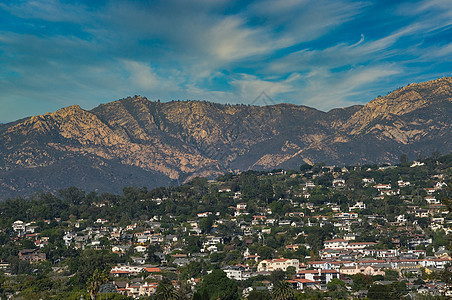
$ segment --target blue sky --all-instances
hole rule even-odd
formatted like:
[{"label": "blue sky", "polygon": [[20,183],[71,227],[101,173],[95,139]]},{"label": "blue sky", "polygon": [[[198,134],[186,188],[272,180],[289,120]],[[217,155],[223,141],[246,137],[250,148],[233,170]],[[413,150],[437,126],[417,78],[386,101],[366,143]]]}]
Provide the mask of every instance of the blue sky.
[{"label": "blue sky", "polygon": [[217,0],[143,1],[95,0],[77,1],[47,0],[3,0],[0,6],[0,123],[32,115],[41,114],[74,104],[90,109],[100,104],[139,94],[151,100],[196,99],[224,103],[252,103],[259,94],[266,92],[276,104],[281,102],[306,105],[326,111],[333,108],[366,103],[376,97],[413,82],[419,82],[450,75],[452,63],[452,0],[391,1],[303,0],[227,1]]}]

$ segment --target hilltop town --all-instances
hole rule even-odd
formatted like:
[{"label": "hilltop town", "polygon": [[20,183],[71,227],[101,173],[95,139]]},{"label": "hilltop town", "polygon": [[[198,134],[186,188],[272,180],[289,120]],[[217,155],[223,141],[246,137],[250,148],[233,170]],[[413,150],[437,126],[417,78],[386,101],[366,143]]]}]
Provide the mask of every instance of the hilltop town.
[{"label": "hilltop town", "polygon": [[404,156],[399,165],[328,166],[324,164],[303,165],[297,170],[249,171],[236,174],[225,174],[214,180],[196,178],[184,185],[150,190],[137,187],[124,188],[122,195],[89,193],[73,187],[61,190],[57,194],[39,193],[28,199],[10,199],[0,204],[1,222],[0,240],[1,296],[28,299],[50,298],[65,299],[95,298],[110,299],[147,298],[160,300],[163,292],[172,293],[179,299],[266,299],[285,288],[296,299],[323,298],[360,298],[381,299],[382,295],[390,299],[398,299],[405,296],[414,299],[428,299],[452,296],[450,237],[452,233],[451,202],[452,154],[410,161]]}]

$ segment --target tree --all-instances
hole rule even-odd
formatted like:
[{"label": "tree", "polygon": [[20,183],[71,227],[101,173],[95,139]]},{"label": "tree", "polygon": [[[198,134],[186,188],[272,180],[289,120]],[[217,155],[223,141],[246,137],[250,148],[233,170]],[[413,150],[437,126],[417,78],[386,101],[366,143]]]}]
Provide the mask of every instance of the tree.
[{"label": "tree", "polygon": [[160,245],[158,244],[151,244],[153,245],[149,245],[146,251],[147,253],[147,262],[151,263],[152,264],[160,264],[161,260],[155,253],[157,252],[161,252],[162,250]]},{"label": "tree", "polygon": [[393,283],[386,285],[376,284],[371,286],[368,291],[367,297],[370,299],[383,299],[394,300],[401,299],[403,295],[406,291],[406,287],[405,283],[401,282],[393,282]]},{"label": "tree", "polygon": [[294,290],[292,286],[289,282],[283,281],[279,281],[274,287],[272,293],[272,298],[275,300],[290,300],[294,299]]},{"label": "tree", "polygon": [[372,284],[372,280],[371,276],[362,274],[363,273],[359,273],[352,276],[353,282],[353,289],[356,291],[366,289]]},{"label": "tree", "polygon": [[296,273],[296,268],[293,266],[289,266],[286,271],[286,273],[288,277],[288,278],[292,278],[296,275],[297,271]]},{"label": "tree", "polygon": [[300,171],[303,172],[307,171],[312,169],[312,166],[310,164],[306,164],[306,163],[300,166]]},{"label": "tree", "polygon": [[155,294],[155,298],[161,300],[178,300],[180,297],[178,293],[172,284],[165,281],[161,281],[157,287]]},{"label": "tree", "polygon": [[388,298],[389,294],[385,285],[377,284],[375,284],[370,287],[368,291],[367,296],[370,299],[386,299]]},{"label": "tree", "polygon": [[275,285],[282,281],[284,281],[286,277],[286,273],[282,270],[279,269],[272,271],[269,278],[271,282]]},{"label": "tree", "polygon": [[267,289],[263,290],[253,290],[251,291],[246,299],[251,300],[271,300],[271,296]]},{"label": "tree", "polygon": [[346,297],[347,293],[345,286],[345,282],[337,278],[333,278],[327,285],[328,291],[330,295],[333,299],[342,299]]},{"label": "tree", "polygon": [[201,219],[200,223],[199,221],[199,226],[201,230],[205,233],[210,233],[213,223],[213,218],[210,214],[208,217]]},{"label": "tree", "polygon": [[100,272],[97,268],[89,279],[88,284],[88,291],[92,300],[94,300],[95,299],[101,285],[106,282],[108,281],[108,274],[105,270]]},{"label": "tree", "polygon": [[399,276],[399,273],[397,271],[393,270],[385,270],[385,280],[391,281],[395,281],[398,280]]},{"label": "tree", "polygon": [[223,300],[236,300],[240,299],[237,283],[233,280],[228,278],[223,270],[219,269],[215,269],[209,274],[204,277],[202,284],[200,288],[197,292],[198,295],[201,295],[201,299],[207,299],[214,300],[218,299]]}]

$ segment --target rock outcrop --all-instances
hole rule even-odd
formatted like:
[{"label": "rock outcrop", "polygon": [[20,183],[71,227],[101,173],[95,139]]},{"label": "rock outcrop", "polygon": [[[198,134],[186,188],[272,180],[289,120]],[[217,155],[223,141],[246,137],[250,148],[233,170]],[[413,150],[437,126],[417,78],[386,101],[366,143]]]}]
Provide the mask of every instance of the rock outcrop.
[{"label": "rock outcrop", "polygon": [[32,193],[40,190],[52,191],[72,185],[91,190],[118,192],[123,186],[134,185],[152,187],[185,181],[196,176],[216,176],[224,172],[254,169],[296,168],[303,163],[323,162],[337,165],[361,163],[395,163],[403,152],[414,158],[418,155],[429,155],[435,151],[446,153],[452,150],[452,78],[443,78],[432,81],[406,86],[383,97],[378,97],[364,106],[355,106],[323,112],[309,107],[283,104],[269,106],[225,105],[202,101],[174,101],[165,103],[148,101],[145,97],[136,96],[101,105],[88,112],[76,105],[64,108],[52,113],[28,118],[0,126],[0,186],[1,198]]}]

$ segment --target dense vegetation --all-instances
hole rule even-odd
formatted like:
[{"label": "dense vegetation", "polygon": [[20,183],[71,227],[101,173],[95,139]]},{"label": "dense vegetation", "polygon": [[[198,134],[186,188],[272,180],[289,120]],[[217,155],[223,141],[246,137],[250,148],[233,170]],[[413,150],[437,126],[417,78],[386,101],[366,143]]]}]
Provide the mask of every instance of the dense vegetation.
[{"label": "dense vegetation", "polygon": [[[285,286],[277,284],[291,276],[290,272],[238,282],[228,279],[219,268],[241,263],[243,251],[248,248],[251,253],[256,253],[263,259],[279,257],[297,258],[301,261],[317,258],[324,242],[339,233],[331,221],[321,223],[314,216],[321,215],[331,219],[334,215],[332,207],[337,205],[343,212],[358,202],[366,203],[366,208],[360,211],[363,223],[352,225],[358,241],[376,242],[379,249],[394,249],[392,237],[398,235],[402,247],[407,247],[408,236],[390,224],[406,212],[408,206],[427,207],[425,200],[426,190],[440,180],[448,182],[450,186],[435,192],[434,196],[451,209],[450,179],[452,174],[452,154],[440,157],[434,157],[423,160],[424,165],[412,168],[403,156],[398,167],[386,167],[367,165],[342,168],[328,167],[323,164],[302,165],[299,170],[263,172],[249,171],[237,175],[225,174],[213,181],[202,178],[196,178],[184,185],[158,188],[151,190],[138,187],[124,187],[122,195],[89,193],[73,187],[62,190],[55,194],[39,193],[29,198],[10,199],[0,204],[0,260],[8,264],[8,274],[0,274],[0,296],[17,292],[25,298],[79,299],[82,294],[88,299],[88,291],[97,293],[103,281],[108,281],[108,273],[112,265],[129,262],[134,254],[133,247],[123,255],[111,252],[112,240],[106,236],[99,238],[100,247],[79,249],[65,245],[62,237],[70,230],[79,233],[99,225],[98,220],[107,220],[107,226],[124,227],[136,223],[136,228],[127,231],[131,234],[146,230],[149,220],[161,222],[159,231],[165,235],[176,235],[180,241],[171,253],[199,253],[206,234],[214,234],[225,239],[219,250],[181,267],[172,264],[171,256],[167,254],[168,266],[177,267],[177,272],[164,272],[156,295],[173,295],[171,281],[178,281],[181,292],[177,292],[178,297],[190,295],[195,299],[239,299],[240,295],[238,291],[267,280],[284,292]],[[29,263],[18,258],[18,250],[38,248],[31,239],[24,237],[18,238],[11,228],[16,219],[33,224],[41,237],[48,237],[48,243],[39,250],[46,254],[47,260],[40,263]],[[303,225],[274,227],[263,238],[256,234],[248,236],[249,242],[236,237],[244,234],[239,224],[250,222],[254,215],[262,214],[269,208],[274,219],[286,219]],[[433,243],[426,249],[428,254],[439,247],[450,246],[450,240],[444,231],[431,231],[429,219],[407,215],[408,222],[418,224],[427,237],[433,237]],[[353,290],[369,289],[369,297],[383,293],[398,295],[406,288],[398,285],[381,287],[371,284],[380,278],[354,276]],[[379,192],[374,186],[363,184],[363,178],[373,178],[376,183],[397,186],[399,181],[410,182],[409,186],[400,187],[398,194],[385,196],[378,200]],[[184,230],[191,227],[187,222],[198,218],[198,213],[212,212],[208,217],[198,220],[202,235],[187,235]],[[341,280],[328,284],[329,295],[335,298],[344,297],[348,292]],[[162,261],[154,254],[161,251],[163,246],[155,244],[148,247],[147,263],[158,264]],[[248,213],[232,218],[230,210],[239,203],[246,203]],[[183,282],[191,278],[204,278],[194,294]],[[308,291],[297,298],[328,296],[318,291]],[[270,293],[253,291],[254,299],[269,299]],[[367,220],[370,216],[381,216],[377,221],[385,230],[370,224]],[[289,251],[284,247],[291,243],[305,244],[296,251]],[[344,179],[345,185],[339,189],[332,186],[335,178]],[[310,180],[314,185],[306,199],[304,187]],[[303,212],[304,216],[288,216],[292,211]],[[110,294],[109,299],[119,299],[123,296]],[[307,207],[306,203],[313,204],[315,211]],[[241,192],[240,198],[234,197],[235,192]],[[319,226],[307,226],[308,222]],[[74,228],[76,222],[80,227]]]}]

